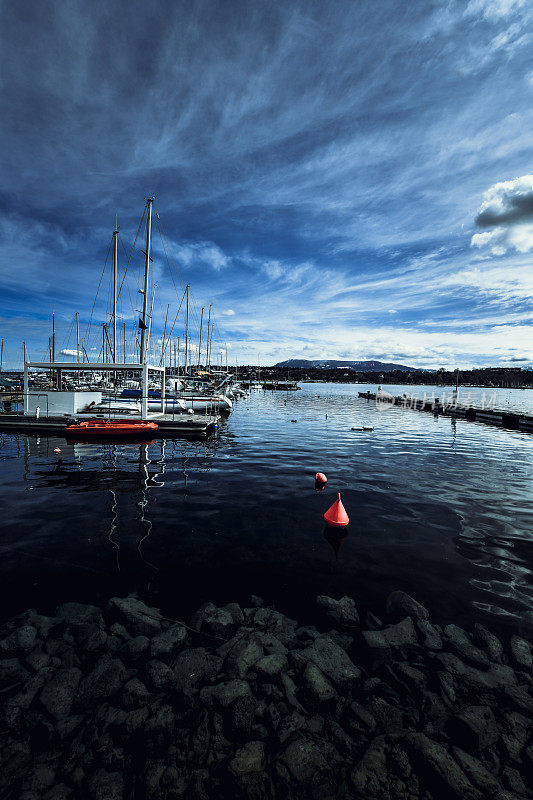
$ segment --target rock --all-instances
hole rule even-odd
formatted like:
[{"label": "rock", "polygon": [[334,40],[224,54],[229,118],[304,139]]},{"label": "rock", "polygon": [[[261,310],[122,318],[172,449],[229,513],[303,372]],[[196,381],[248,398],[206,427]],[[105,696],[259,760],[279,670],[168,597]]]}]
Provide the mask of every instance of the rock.
[{"label": "rock", "polygon": [[126,713],[124,724],[125,730],[130,735],[141,728],[151,715],[151,711],[145,707],[132,710]]},{"label": "rock", "polygon": [[76,706],[81,709],[97,704],[113,696],[120,690],[125,673],[125,669],[123,664],[119,659],[113,658],[110,654],[106,653],[101,657],[92,671],[80,683],[76,701]]},{"label": "rock", "polygon": [[39,699],[41,704],[52,717],[57,720],[63,719],[69,715],[73,704],[82,675],[81,671],[75,667],[58,670],[49,682],[42,689]]},{"label": "rock", "polygon": [[[279,653],[285,655],[288,653],[287,647],[278,639],[273,634],[262,631],[256,631],[255,633],[266,654]],[[319,634],[315,630],[316,636],[312,637],[314,639]]]},{"label": "rock", "polygon": [[296,643],[296,630],[299,624],[294,620],[290,619],[274,609],[266,608],[260,608],[253,614],[253,621],[254,625],[265,630],[273,635],[289,649]]},{"label": "rock", "polygon": [[384,626],[383,622],[374,614],[370,611],[368,611],[365,616],[365,628],[368,630],[381,630]]},{"label": "rock", "polygon": [[503,647],[499,639],[492,633],[487,630],[479,623],[474,623],[474,637],[477,644],[486,651],[490,662],[503,663]]},{"label": "rock", "polygon": [[137,664],[147,656],[150,648],[150,641],[145,635],[140,635],[128,639],[121,644],[117,652],[121,659],[122,659],[127,663]]},{"label": "rock", "polygon": [[250,598],[250,602],[252,607],[257,608],[264,607],[265,603],[264,599],[259,596],[251,594]]},{"label": "rock", "polygon": [[264,653],[259,637],[252,633],[241,638],[237,641],[228,654],[226,662],[226,668],[229,673],[242,678],[252,666],[263,657]]},{"label": "rock", "polygon": [[503,665],[492,664],[488,671],[482,671],[472,666],[465,664],[454,654],[442,652],[434,656],[450,674],[454,680],[456,691],[462,693],[466,699],[473,693],[477,695],[502,689],[506,691],[516,686],[517,680],[512,669]]},{"label": "rock", "polygon": [[103,617],[100,609],[94,605],[84,604],[73,602],[67,602],[59,606],[56,611],[57,617],[64,620],[70,625],[75,627],[80,625],[95,624],[99,626],[103,626]]},{"label": "rock", "polygon": [[422,775],[426,776],[433,795],[458,798],[458,800],[481,800],[482,796],[479,791],[474,787],[461,768],[442,745],[432,740],[422,733],[408,733],[402,740],[408,747],[413,760],[417,765]]},{"label": "rock", "polygon": [[376,721],[374,716],[365,708],[357,702],[352,702],[349,707],[351,716],[357,720],[363,727],[368,729],[370,732],[374,732],[376,728]]},{"label": "rock", "polygon": [[289,743],[283,752],[279,760],[287,769],[294,781],[299,784],[304,784],[313,781],[321,771],[327,770],[328,766],[323,754],[316,744],[312,740],[301,738]]},{"label": "rock", "polygon": [[97,769],[89,780],[89,788],[92,800],[122,800],[124,792],[123,778],[120,772],[108,772],[103,769]]},{"label": "rock", "polygon": [[182,645],[185,641],[187,636],[187,629],[182,625],[178,624],[174,624],[161,633],[153,637],[150,643],[150,653],[152,658],[164,660],[173,656],[178,647]]},{"label": "rock", "polygon": [[226,609],[216,607],[213,603],[205,603],[193,616],[191,622],[191,627],[215,637],[226,638],[231,632],[235,625],[232,614]]},{"label": "rock", "polygon": [[494,715],[490,707],[486,706],[476,706],[472,705],[465,708],[449,721],[449,730],[452,741],[461,745],[470,752],[478,752],[497,742],[500,734]]},{"label": "rock", "polygon": [[233,602],[226,605],[222,609],[230,614],[233,620],[234,625],[238,626],[244,624],[244,615],[242,610],[238,603]]},{"label": "rock", "polygon": [[144,736],[153,740],[160,746],[170,741],[174,731],[176,721],[174,713],[170,705],[164,704],[156,709],[150,708],[149,716],[144,727]]},{"label": "rock", "polygon": [[0,688],[8,687],[14,684],[24,683],[29,680],[30,676],[29,672],[17,658],[1,659],[0,662]]},{"label": "rock", "polygon": [[368,650],[367,654],[369,657],[373,668],[376,669],[392,660],[394,653],[404,648],[411,649],[418,646],[418,641],[411,617],[407,617],[396,625],[391,625],[379,631],[362,631],[362,635]]},{"label": "rock", "polygon": [[134,597],[131,596],[126,598],[110,598],[108,605],[108,609],[112,618],[125,626],[132,636],[138,636],[143,635],[149,637],[157,635],[161,630],[161,615],[158,609],[149,607]]},{"label": "rock", "polygon": [[498,781],[483,765],[478,759],[458,747],[454,746],[453,751],[454,757],[461,768],[469,779],[476,787],[482,791],[484,797],[498,797],[501,791],[500,785]]},{"label": "rock", "polygon": [[209,691],[211,695],[218,703],[222,708],[226,708],[230,705],[237,699],[243,697],[252,697],[250,685],[245,681],[236,679],[221,683],[214,687],[206,687]]},{"label": "rock", "polygon": [[386,610],[388,615],[399,620],[408,617],[419,620],[427,620],[429,617],[429,611],[404,591],[398,590],[393,592],[387,597],[386,604]]},{"label": "rock", "polygon": [[518,770],[507,765],[504,766],[502,771],[504,780],[510,790],[521,797],[526,796],[527,792],[526,787]]},{"label": "rock", "polygon": [[229,763],[229,771],[237,778],[243,775],[247,775],[263,771],[265,760],[265,748],[263,742],[259,741],[250,741],[243,747],[237,750],[234,757]]},{"label": "rock", "polygon": [[0,655],[6,657],[29,654],[35,646],[37,638],[37,630],[31,625],[23,625],[15,630],[12,634],[0,641]]},{"label": "rock", "polygon": [[253,666],[259,675],[270,681],[286,669],[288,664],[286,656],[280,653],[273,653],[259,659]]},{"label": "rock", "polygon": [[525,640],[513,634],[510,641],[510,648],[513,661],[518,668],[523,669],[530,670],[533,665],[533,657],[531,651],[531,645]]},{"label": "rock", "polygon": [[290,705],[299,710],[304,712],[304,710],[301,704],[298,700],[296,696],[297,689],[296,685],[292,679],[288,674],[282,673],[280,677],[281,677],[281,682],[285,692],[285,695]]},{"label": "rock", "polygon": [[142,681],[135,677],[133,678],[124,685],[122,693],[124,707],[129,710],[149,705],[151,699],[151,695],[146,686]]},{"label": "rock", "polygon": [[155,691],[159,691],[171,686],[174,681],[174,674],[168,665],[161,661],[153,659],[144,664],[144,675],[146,676],[148,685],[152,687]]},{"label": "rock", "polygon": [[477,666],[489,668],[489,661],[487,655],[473,644],[465,631],[456,625],[450,624],[444,628],[444,634],[447,645],[461,658]]},{"label": "rock", "polygon": [[313,662],[308,662],[304,672],[304,681],[313,698],[320,703],[325,703],[333,700],[337,697],[337,693],[329,681],[325,677],[319,668]]},{"label": "rock", "polygon": [[360,761],[351,774],[351,780],[358,800],[371,800],[391,797],[389,788],[387,761],[387,748],[385,736],[381,735],[373,740]]},{"label": "rock", "polygon": [[442,649],[442,639],[437,629],[429,621],[419,619],[416,624],[418,629],[424,638],[423,645],[426,649],[438,651]]},{"label": "rock", "polygon": [[518,710],[523,712],[529,716],[533,716],[533,699],[528,688],[524,686],[514,686],[510,683],[502,686],[508,698]]},{"label": "rock", "polygon": [[255,711],[255,704],[252,698],[247,696],[237,698],[228,708],[228,712],[230,721],[230,727],[232,736],[241,739],[247,739],[250,737],[251,727],[254,719]]},{"label": "rock", "polygon": [[342,628],[353,628],[359,626],[359,616],[353,599],[347,596],[342,597],[339,601],[327,596],[317,596],[316,600],[317,604],[324,614],[335,623]]},{"label": "rock", "polygon": [[304,649],[301,653],[302,658],[315,664],[333,683],[342,685],[359,681],[361,676],[361,672],[352,662],[345,651],[340,647],[328,636],[320,636],[314,641],[312,645]]},{"label": "rock", "polygon": [[40,670],[50,666],[51,660],[50,656],[46,653],[37,649],[36,648],[33,652],[26,656],[25,660],[25,664],[29,667],[36,672],[40,671]]},{"label": "rock", "polygon": [[195,648],[193,649],[187,649],[178,654],[174,662],[173,669],[175,681],[175,688],[179,691],[190,690],[198,684],[203,683],[214,678],[221,668],[222,660],[221,658],[210,653],[205,648]]}]

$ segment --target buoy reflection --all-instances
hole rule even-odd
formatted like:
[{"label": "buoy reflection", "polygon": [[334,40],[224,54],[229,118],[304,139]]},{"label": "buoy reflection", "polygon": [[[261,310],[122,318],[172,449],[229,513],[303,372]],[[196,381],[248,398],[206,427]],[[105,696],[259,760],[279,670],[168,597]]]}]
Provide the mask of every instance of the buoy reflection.
[{"label": "buoy reflection", "polygon": [[338,560],[339,551],[349,534],[346,528],[338,529],[340,528],[335,528],[325,525],[323,532],[324,539],[328,542],[334,551],[336,560]]}]

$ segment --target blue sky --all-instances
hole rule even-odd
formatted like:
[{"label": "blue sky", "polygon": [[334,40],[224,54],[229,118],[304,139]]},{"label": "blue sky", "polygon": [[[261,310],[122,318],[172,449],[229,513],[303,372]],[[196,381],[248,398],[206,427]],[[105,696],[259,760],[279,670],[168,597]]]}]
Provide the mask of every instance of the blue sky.
[{"label": "blue sky", "polygon": [[[156,294],[153,342],[161,332],[167,303],[173,319],[184,284],[190,283],[195,325],[201,308],[213,305],[218,346],[227,342],[230,362],[267,364],[287,358],[376,358],[419,366],[528,365],[533,357],[532,314],[533,190],[533,112],[532,5],[522,0],[494,0],[394,2],[265,0],[157,2],[29,2],[3,3],[0,57],[2,99],[0,213],[2,291],[1,329],[5,342],[4,366],[21,366],[23,339],[33,359],[46,355],[52,308],[57,320],[57,350],[74,348],[73,315],[79,310],[86,349],[95,355],[108,309],[109,263],[95,307],[90,336],[87,324],[117,213],[121,234],[121,271],[133,242],[146,195],[154,193],[174,269],[173,283],[157,229],[154,233]],[[120,312],[132,330],[139,258],[134,254]],[[174,331],[184,336],[182,315]]]}]

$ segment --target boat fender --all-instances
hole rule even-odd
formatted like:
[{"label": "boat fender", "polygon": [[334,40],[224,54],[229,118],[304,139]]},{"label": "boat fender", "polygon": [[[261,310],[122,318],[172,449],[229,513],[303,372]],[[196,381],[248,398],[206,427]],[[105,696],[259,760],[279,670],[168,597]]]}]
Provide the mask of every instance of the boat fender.
[{"label": "boat fender", "polygon": [[325,474],[318,471],[315,475],[315,481],[318,483],[323,484],[327,483],[327,478]]},{"label": "boat fender", "polygon": [[324,519],[327,525],[334,527],[343,527],[349,524],[349,517],[342,503],[340,493],[338,493],[337,499],[328,510],[324,513]]},{"label": "boat fender", "polygon": [[55,448],[53,452],[56,453],[61,453],[61,449],[59,448]]}]

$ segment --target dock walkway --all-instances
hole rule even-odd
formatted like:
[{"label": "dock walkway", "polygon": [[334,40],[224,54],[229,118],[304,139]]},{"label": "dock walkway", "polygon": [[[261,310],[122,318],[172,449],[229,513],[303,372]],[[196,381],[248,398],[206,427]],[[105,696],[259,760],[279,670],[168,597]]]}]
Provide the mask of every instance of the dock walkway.
[{"label": "dock walkway", "polygon": [[438,397],[433,400],[420,400],[406,395],[396,396],[366,392],[359,392],[358,396],[364,399],[377,401],[383,406],[388,404],[410,409],[457,417],[488,424],[497,425],[512,429],[533,432],[533,414],[515,411],[472,406],[455,403],[441,403]]},{"label": "dock walkway", "polygon": [[[147,421],[157,422],[158,428],[153,433],[153,438],[162,438],[176,436],[203,436],[209,434],[221,420],[220,415],[188,414],[176,414],[148,413]],[[66,427],[76,421],[92,418],[86,414],[50,416],[35,416],[22,414],[0,413],[0,431],[7,432],[17,432],[43,434],[60,434],[65,435]],[[132,420],[140,418],[132,416]]]}]

